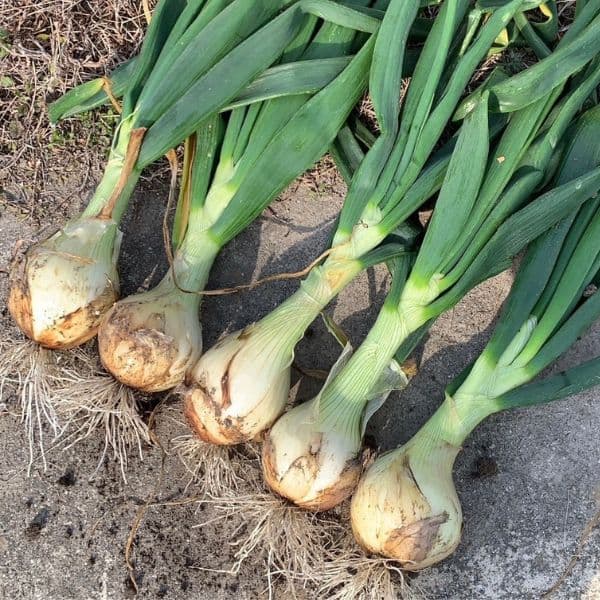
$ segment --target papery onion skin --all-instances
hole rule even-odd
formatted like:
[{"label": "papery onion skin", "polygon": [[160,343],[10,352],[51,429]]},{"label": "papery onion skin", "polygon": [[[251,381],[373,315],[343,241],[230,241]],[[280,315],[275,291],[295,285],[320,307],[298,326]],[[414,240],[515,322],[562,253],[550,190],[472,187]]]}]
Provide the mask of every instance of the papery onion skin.
[{"label": "papery onion skin", "polygon": [[105,368],[117,379],[128,386],[150,393],[165,391],[181,384],[202,353],[202,327],[199,314],[201,299],[200,291],[204,289],[214,260],[221,247],[209,237],[198,235],[189,235],[182,241],[176,252],[169,269],[162,279],[153,289],[130,296],[117,303],[107,314],[99,330],[98,336],[100,357]]},{"label": "papery onion skin", "polygon": [[121,235],[112,221],[96,219],[80,219],[69,223],[61,231],[42,242],[33,245],[24,252],[16,256],[11,267],[10,289],[7,303],[10,313],[22,331],[30,338],[45,347],[53,349],[67,349],[80,345],[95,336],[103,316],[117,300],[119,292],[118,276],[115,264]]},{"label": "papery onion skin", "polygon": [[[267,352],[262,354],[256,351],[256,346],[261,347],[262,340],[255,337],[257,333],[254,324],[241,331],[235,332],[221,340],[208,352],[202,356],[189,375],[183,390],[185,406],[184,410],[191,427],[202,440],[215,444],[232,445],[253,440],[272,424],[281,413],[287,401],[290,382],[290,368],[292,354],[285,351],[273,353],[279,358],[273,361]],[[264,364],[260,362],[262,357],[267,360]]]},{"label": "papery onion skin", "polygon": [[363,465],[360,447],[356,448],[348,441],[347,437],[334,431],[319,431],[315,424],[315,399],[294,408],[283,415],[266,434],[262,449],[263,478],[272,490],[303,508],[318,511],[328,510],[340,504],[352,494],[362,473]]},{"label": "papery onion skin", "polygon": [[[267,484],[273,491],[290,500],[300,507],[317,512],[329,510],[340,504],[350,497],[357,486],[362,470],[362,460],[354,459],[347,461],[345,466],[335,484],[320,490],[307,500],[289,493],[289,489],[283,486],[276,467],[273,447],[271,442],[267,436],[262,449],[262,458],[263,476]],[[308,472],[308,478],[313,478],[316,470],[316,457],[312,456],[302,464],[299,459],[293,468]]]},{"label": "papery onion skin", "polygon": [[405,447],[387,454],[376,461],[364,474],[352,499],[351,508],[351,520],[353,532],[357,541],[367,552],[380,555],[398,561],[405,570],[418,571],[437,563],[452,554],[460,542],[462,525],[462,512],[452,479],[452,465],[459,449],[446,444],[430,454],[424,462],[412,459],[410,450]]}]

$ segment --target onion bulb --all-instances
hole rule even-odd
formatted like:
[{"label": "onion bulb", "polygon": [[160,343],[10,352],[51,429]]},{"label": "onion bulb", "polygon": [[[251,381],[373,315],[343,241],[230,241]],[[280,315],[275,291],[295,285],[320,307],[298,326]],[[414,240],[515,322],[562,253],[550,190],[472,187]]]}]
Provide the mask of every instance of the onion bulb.
[{"label": "onion bulb", "polygon": [[202,440],[218,444],[235,444],[252,440],[271,425],[283,410],[288,399],[291,371],[295,346],[302,337],[306,328],[311,323],[331,297],[332,292],[326,278],[322,276],[323,267],[318,267],[302,284],[300,289],[285,302],[263,319],[223,338],[201,357],[190,373],[185,391],[185,412],[191,427]]},{"label": "onion bulb", "polygon": [[196,292],[204,288],[219,246],[200,234],[187,236],[175,254],[172,266],[159,284],[152,290],[134,295],[117,302],[107,314],[100,327],[98,335],[100,357],[104,366],[116,379],[129,386],[148,392],[159,392],[175,387],[183,382],[187,373],[198,359],[202,350],[202,330],[199,314],[201,296]]},{"label": "onion bulb", "polygon": [[356,539],[367,552],[382,555],[398,561],[405,570],[417,571],[440,561],[452,553],[460,542],[462,523],[462,512],[452,479],[452,465],[460,449],[442,442],[435,445],[424,445],[410,444],[382,456],[369,467],[363,476],[352,499],[351,508],[352,528]]},{"label": "onion bulb", "polygon": [[356,446],[354,439],[334,428],[320,430],[318,423],[318,397],[293,408],[279,418],[275,424],[266,435],[262,450],[263,477],[272,490],[292,501],[299,506],[312,510],[319,511],[327,510],[337,505],[350,496],[356,485],[362,471],[361,445]]},{"label": "onion bulb", "polygon": [[351,503],[351,521],[355,538],[367,552],[378,554],[398,561],[405,570],[417,571],[437,563],[453,553],[460,541],[462,525],[462,513],[452,476],[453,465],[464,441],[475,427],[495,409],[486,395],[473,395],[469,390],[461,389],[452,396],[447,395],[445,400],[434,414],[407,444],[378,458],[362,476]]},{"label": "onion bulb", "polygon": [[261,323],[251,325],[224,338],[202,356],[191,372],[185,394],[185,412],[190,424],[199,437],[208,442],[219,444],[236,444],[253,439],[276,419],[284,408],[288,396],[290,381],[290,368],[293,358],[293,348],[281,348],[276,337],[269,338],[268,329]]},{"label": "onion bulb", "polygon": [[114,220],[96,217],[80,217],[69,222],[60,230],[45,240],[30,247],[14,261],[11,272],[11,284],[8,305],[11,314],[23,332],[33,340],[48,348],[65,349],[81,344],[95,335],[102,318],[118,297],[119,285],[116,263],[120,246],[121,234]]},{"label": "onion bulb", "polygon": [[150,291],[133,295],[117,302],[107,314],[98,332],[99,351],[103,365],[116,379],[129,386],[148,392],[160,392],[174,387],[183,381],[186,373],[200,356],[202,345],[202,328],[198,317],[199,301],[198,295],[182,293],[174,284],[170,271],[160,284]]},{"label": "onion bulb", "polygon": [[[299,506],[313,510],[327,510],[339,504],[351,495],[357,484],[363,468],[362,438],[368,420],[383,403],[391,391],[406,386],[407,380],[396,360],[391,361],[371,383],[365,383],[367,387],[356,402],[347,392],[346,383],[352,383],[356,391],[363,388],[352,375],[365,364],[361,358],[365,355],[360,349],[352,356],[352,346],[348,344],[331,370],[328,378],[318,396],[310,401],[295,407],[279,418],[275,424],[266,435],[262,453],[263,473],[265,481],[274,491],[287,498]],[[326,415],[325,407],[331,408],[335,404],[338,408]],[[369,360],[369,376],[374,373],[373,365]]]}]

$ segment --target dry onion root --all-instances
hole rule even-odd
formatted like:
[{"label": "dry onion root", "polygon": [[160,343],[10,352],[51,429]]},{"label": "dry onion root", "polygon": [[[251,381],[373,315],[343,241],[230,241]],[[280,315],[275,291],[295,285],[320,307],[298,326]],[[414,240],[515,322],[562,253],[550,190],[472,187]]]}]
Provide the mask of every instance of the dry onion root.
[{"label": "dry onion root", "polygon": [[346,535],[337,543],[325,562],[319,565],[317,597],[333,600],[384,600],[400,598],[404,600],[410,600],[424,597],[418,592],[413,583],[409,585],[403,572],[395,561],[377,556],[367,556],[357,545],[351,534],[346,530]]},{"label": "dry onion root", "polygon": [[196,497],[217,499],[230,496],[235,493],[246,494],[259,489],[261,484],[260,469],[260,453],[255,444],[247,444],[231,447],[226,447],[205,443],[189,432],[188,426],[181,418],[181,404],[177,402],[172,404],[163,404],[158,410],[156,416],[156,435],[162,440],[168,440],[164,447],[167,454],[176,456],[183,466],[188,476],[184,489]]},{"label": "dry onion root", "polygon": [[48,438],[54,442],[61,432],[61,425],[53,399],[53,387],[56,383],[59,373],[59,361],[65,355],[52,352],[25,338],[21,336],[0,340],[0,401],[5,402],[10,395],[14,394],[20,407],[21,419],[25,427],[29,453],[28,472],[38,457],[46,469],[46,454]]},{"label": "dry onion root", "polygon": [[75,367],[63,370],[59,386],[53,389],[59,416],[64,425],[58,442],[62,448],[67,449],[92,436],[104,436],[104,446],[98,460],[97,472],[106,458],[111,458],[118,463],[123,479],[127,480],[128,459],[134,452],[143,460],[144,446],[153,444],[152,437],[147,423],[140,412],[140,397],[135,391],[114,380],[110,375],[103,371],[97,359],[82,353]]},{"label": "dry onion root", "polygon": [[224,518],[234,517],[243,523],[242,532],[233,543],[237,548],[233,564],[226,572],[231,575],[238,575],[244,563],[249,562],[263,570],[272,598],[274,585],[281,585],[285,591],[294,597],[306,595],[331,600],[376,600],[397,598],[410,599],[418,596],[407,584],[397,562],[385,558],[366,555],[356,543],[347,526],[348,516],[348,503],[344,504],[329,512],[315,513],[298,507],[263,490],[247,494],[233,494],[229,497],[210,498],[202,502],[213,505]]},{"label": "dry onion root", "polygon": [[133,390],[117,382],[102,370],[97,359],[84,348],[75,348],[63,353],[49,350],[26,338],[14,337],[0,341],[0,402],[12,394],[17,396],[22,421],[25,427],[29,450],[28,472],[38,459],[45,470],[47,465],[46,455],[49,448],[69,448],[100,431],[105,435],[104,448],[99,458],[98,466],[110,454],[118,462],[124,478],[127,467],[127,458],[133,450],[141,457],[144,444],[151,444],[151,439],[147,424],[139,411],[139,401]]},{"label": "dry onion root", "polygon": [[188,434],[173,438],[171,449],[176,454],[190,476],[186,489],[191,487],[199,491],[200,495],[215,498],[225,497],[234,492],[248,491],[248,489],[256,489],[260,480],[260,469],[257,450],[249,444],[240,449],[209,444],[204,442],[193,435]]},{"label": "dry onion root", "polygon": [[263,489],[259,491],[207,499],[206,503],[212,505],[226,518],[233,516],[244,524],[238,537],[231,543],[237,548],[233,563],[226,573],[237,575],[243,564],[249,562],[264,570],[270,589],[276,580],[293,594],[301,589],[316,588],[320,578],[321,565],[340,538],[348,532],[346,526],[330,514],[316,514],[299,508],[283,499],[274,496]]}]

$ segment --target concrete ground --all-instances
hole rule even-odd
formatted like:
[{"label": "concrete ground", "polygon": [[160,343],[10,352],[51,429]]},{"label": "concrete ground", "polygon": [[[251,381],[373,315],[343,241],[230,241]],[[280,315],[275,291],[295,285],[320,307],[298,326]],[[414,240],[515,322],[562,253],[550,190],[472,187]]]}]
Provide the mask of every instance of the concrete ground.
[{"label": "concrete ground", "polygon": [[[437,600],[492,600],[538,598],[555,583],[576,551],[579,557],[575,567],[552,598],[600,599],[600,534],[593,530],[582,549],[577,545],[588,523],[600,508],[600,389],[553,405],[494,416],[482,425],[468,441],[456,464],[455,479],[465,515],[464,537],[455,555],[436,567],[410,578],[410,589],[419,596]],[[135,596],[124,560],[124,549],[133,519],[146,497],[181,498],[193,495],[193,488],[184,489],[189,478],[175,455],[167,456],[165,480],[156,494],[161,457],[159,450],[146,448],[143,461],[132,455],[124,484],[117,463],[107,459],[93,475],[103,443],[100,432],[69,451],[49,451],[46,472],[37,463],[29,477],[25,474],[28,454],[15,395],[8,393],[0,417],[0,598],[57,600],[120,599]],[[182,504],[149,509],[135,539],[134,558],[140,598],[217,598],[222,599],[267,597],[265,572],[250,559],[236,576],[213,572],[231,565],[241,524],[235,517],[215,522],[210,505]],[[368,432],[383,451],[407,440],[440,402],[445,385],[473,359],[485,343],[498,308],[508,290],[511,276],[508,272],[481,286],[436,324],[419,352],[420,372],[402,394],[395,393],[373,419]],[[303,267],[323,249],[343,193],[343,185],[335,181],[323,191],[305,178],[222,252],[214,267],[209,287],[237,284],[272,273]],[[161,249],[160,214],[166,191],[155,183],[142,185],[127,218],[121,260],[124,293],[134,292],[157,264],[154,284],[165,267]],[[239,295],[207,298],[201,311],[207,348],[224,332],[234,330],[267,313],[294,290],[298,282],[279,282]],[[360,276],[328,310],[357,343],[363,339],[387,286],[385,269],[379,268]],[[316,322],[298,348],[297,363],[304,368],[328,369],[338,350],[320,322]],[[11,247],[18,239],[32,237],[35,227],[7,204],[0,215],[0,269],[6,269]],[[573,348],[565,362],[586,358],[600,350],[600,327],[596,329]],[[165,418],[158,426],[162,442],[185,430]],[[303,378],[296,398],[309,399],[320,384]],[[0,326],[17,336],[4,307]],[[1,276],[1,294],[6,297],[6,276]],[[287,595],[275,584],[274,597]],[[172,415],[178,412],[178,404],[172,400]],[[309,590],[300,596],[315,597]]]}]

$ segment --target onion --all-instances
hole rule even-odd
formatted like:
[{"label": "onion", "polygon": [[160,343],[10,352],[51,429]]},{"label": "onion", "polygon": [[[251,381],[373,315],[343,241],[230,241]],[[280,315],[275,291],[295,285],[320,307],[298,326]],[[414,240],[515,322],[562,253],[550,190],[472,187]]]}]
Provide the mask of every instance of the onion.
[{"label": "onion", "polygon": [[182,292],[174,285],[170,271],[160,284],[153,290],[131,296],[115,304],[107,314],[98,333],[99,350],[103,366],[124,384],[148,392],[166,391],[182,382],[186,373],[200,356],[202,345],[202,330],[198,315],[200,300],[199,296]]},{"label": "onion", "polygon": [[[199,437],[208,442],[219,444],[235,444],[252,439],[273,422],[281,412],[287,400],[290,381],[290,367],[293,357],[293,349],[279,348],[277,343],[269,344],[267,329],[254,324],[223,339],[204,355],[191,371],[189,385],[185,392],[185,412],[190,424]],[[263,349],[257,352],[257,345]]]},{"label": "onion", "polygon": [[352,499],[351,508],[351,521],[355,538],[367,552],[382,555],[397,560],[405,570],[416,571],[440,561],[452,553],[460,542],[462,523],[462,512],[452,479],[452,465],[460,449],[446,443],[420,445],[416,442],[402,447],[379,458],[364,474]]},{"label": "onion", "polygon": [[[344,386],[345,382],[354,381],[354,388],[361,388],[348,374],[353,372],[357,364],[364,366],[364,345],[352,356],[352,345],[348,344],[331,370],[328,378],[320,392],[314,399],[295,407],[279,418],[275,424],[266,435],[262,453],[263,475],[266,482],[274,491],[287,498],[299,506],[313,510],[327,510],[339,504],[351,495],[357,484],[363,468],[362,438],[368,420],[383,403],[392,390],[402,388],[407,384],[407,378],[398,364],[393,360],[380,370],[374,368],[371,359],[369,372],[379,374],[372,382],[364,382],[368,389],[360,397],[360,401],[351,402]],[[338,408],[327,416],[325,406],[331,407],[334,402]]]},{"label": "onion", "polygon": [[353,438],[334,428],[321,431],[319,427],[318,397],[294,408],[279,419],[267,434],[263,445],[262,458],[264,480],[273,490],[302,507],[318,511],[327,510],[337,505],[350,496],[356,485],[362,471],[361,444],[355,445]]},{"label": "onion", "polygon": [[[441,561],[452,553],[460,542],[462,523],[462,513],[452,477],[453,465],[465,439],[480,422],[496,410],[485,393],[473,394],[472,387],[468,386],[447,397],[434,414],[407,444],[380,457],[366,470],[354,494],[351,505],[351,521],[355,538],[368,552],[382,555],[397,561],[407,570],[416,571]],[[478,389],[489,380],[489,370],[484,366],[472,380],[478,382]]]},{"label": "onion", "polygon": [[134,295],[117,302],[107,314],[98,331],[99,351],[102,362],[106,369],[122,383],[146,392],[164,391],[182,383],[187,373],[198,359],[202,350],[202,327],[198,316],[201,298],[197,292],[204,288],[219,246],[205,236],[199,234],[188,236],[177,251],[172,266],[159,284],[152,290]]},{"label": "onion", "polygon": [[24,333],[33,340],[48,348],[61,349],[73,347],[86,341],[95,335],[102,318],[118,297],[119,283],[116,262],[120,246],[121,234],[114,220],[95,217],[80,217],[69,222],[59,231],[42,242],[33,245],[13,263],[11,274],[11,286],[8,302],[10,313]]},{"label": "onion", "polygon": [[[203,440],[221,444],[234,444],[253,439],[270,426],[282,412],[288,399],[290,378],[295,346],[302,337],[306,329],[339,288],[344,286],[360,269],[360,264],[345,262],[343,276],[338,261],[329,261],[313,270],[308,278],[303,281],[299,290],[263,319],[225,337],[203,355],[190,373],[185,391],[186,414],[192,427]],[[335,288],[329,279],[334,275],[338,275]]]}]

